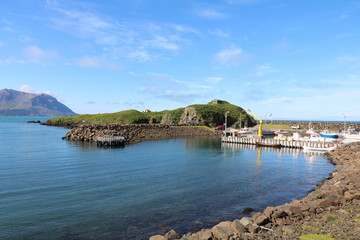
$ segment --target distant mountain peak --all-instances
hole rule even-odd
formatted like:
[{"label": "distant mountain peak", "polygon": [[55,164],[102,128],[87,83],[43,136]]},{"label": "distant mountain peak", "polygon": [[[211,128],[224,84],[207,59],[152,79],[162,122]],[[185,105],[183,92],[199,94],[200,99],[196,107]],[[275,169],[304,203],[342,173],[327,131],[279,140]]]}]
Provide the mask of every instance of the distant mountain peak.
[{"label": "distant mountain peak", "polygon": [[2,89],[0,92],[0,115],[11,116],[71,116],[78,115],[69,108],[50,95],[43,93],[35,94],[37,93],[31,93],[23,92],[11,89]]}]

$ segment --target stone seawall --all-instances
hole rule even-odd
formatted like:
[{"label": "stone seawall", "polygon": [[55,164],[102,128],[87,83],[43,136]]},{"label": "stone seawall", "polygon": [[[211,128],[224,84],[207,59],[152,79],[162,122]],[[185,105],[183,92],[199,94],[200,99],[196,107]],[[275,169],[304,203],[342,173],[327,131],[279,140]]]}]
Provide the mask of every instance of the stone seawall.
[{"label": "stone seawall", "polygon": [[[163,235],[152,236],[149,240],[168,240],[172,239],[193,240],[214,240],[225,239],[232,240],[236,239],[241,240],[248,239],[287,239],[291,240],[296,239],[304,240],[309,239],[322,239],[326,240],[343,239],[360,239],[360,143],[353,143],[337,148],[328,154],[329,160],[336,165],[334,171],[327,180],[317,185],[317,187],[305,197],[280,206],[269,206],[263,212],[251,213],[247,216],[237,220],[221,222],[210,229],[204,229],[198,232],[190,233],[180,236],[173,230]],[[251,212],[251,208],[247,208],[247,212]]]},{"label": "stone seawall", "polygon": [[115,124],[89,124],[87,125],[79,125],[75,127],[65,135],[64,139],[68,140],[79,141],[96,141],[99,136],[123,136],[126,142],[135,142],[140,140],[149,139],[171,138],[182,137],[203,136],[207,136],[211,137],[216,136],[220,137],[221,133],[214,131],[201,127],[180,127],[164,125],[152,124],[121,125]]},{"label": "stone seawall", "polygon": [[[343,131],[344,129],[344,123],[338,122],[312,122],[290,121],[273,121],[273,124],[286,125],[291,126],[289,127],[299,125],[300,129],[303,130],[307,130],[309,129],[309,125],[311,125],[311,129],[312,128],[317,131],[327,129],[332,130],[337,132],[339,131]],[[360,129],[360,123],[346,123],[345,128],[355,128]],[[270,124],[270,121],[268,119],[267,124]],[[263,122],[263,127],[265,127],[264,124]]]}]

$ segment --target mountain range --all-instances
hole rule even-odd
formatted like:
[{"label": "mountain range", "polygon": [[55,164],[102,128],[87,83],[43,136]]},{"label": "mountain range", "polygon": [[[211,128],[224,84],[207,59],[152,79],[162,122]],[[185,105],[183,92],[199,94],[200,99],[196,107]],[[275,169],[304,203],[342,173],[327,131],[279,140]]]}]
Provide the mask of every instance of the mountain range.
[{"label": "mountain range", "polygon": [[40,94],[28,93],[14,90],[10,89],[2,89],[0,92],[0,116],[73,116],[78,115],[69,108],[60,102],[55,98],[47,94],[42,93]]}]

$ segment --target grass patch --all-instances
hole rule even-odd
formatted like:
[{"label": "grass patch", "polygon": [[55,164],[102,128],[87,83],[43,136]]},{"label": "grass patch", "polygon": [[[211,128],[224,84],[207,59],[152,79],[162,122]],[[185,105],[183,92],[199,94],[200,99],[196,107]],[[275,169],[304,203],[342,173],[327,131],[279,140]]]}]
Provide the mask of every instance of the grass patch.
[{"label": "grass patch", "polygon": [[306,225],[302,225],[302,228],[305,229],[310,229],[316,231],[321,231],[322,233],[322,231],[319,227]]},{"label": "grass patch", "polygon": [[331,215],[327,215],[325,219],[326,222],[333,222],[337,219],[335,217]]},{"label": "grass patch", "polygon": [[266,127],[267,128],[265,128],[265,124],[263,121],[263,127],[262,125],[263,129],[292,129],[290,128],[291,127],[287,125],[273,124],[268,124],[267,122]]},{"label": "grass patch", "polygon": [[355,222],[360,222],[360,219],[354,219]]},{"label": "grass patch", "polygon": [[335,240],[335,239],[327,235],[323,235],[311,234],[306,234],[308,235],[304,235],[300,236],[300,240]]},{"label": "grass patch", "polygon": [[353,209],[347,209],[346,211],[352,214],[353,213]]}]

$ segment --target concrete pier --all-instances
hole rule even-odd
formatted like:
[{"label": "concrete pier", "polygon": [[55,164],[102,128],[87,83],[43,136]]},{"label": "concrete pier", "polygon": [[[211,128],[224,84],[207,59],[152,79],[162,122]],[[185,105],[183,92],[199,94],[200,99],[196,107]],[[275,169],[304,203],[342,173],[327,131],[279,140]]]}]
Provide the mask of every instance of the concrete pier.
[{"label": "concrete pier", "polygon": [[270,145],[275,145],[280,144],[281,147],[296,148],[303,148],[303,146],[309,147],[320,148],[325,148],[336,147],[341,146],[337,143],[320,142],[302,141],[292,141],[282,140],[266,139],[262,139],[260,140],[255,138],[251,138],[232,136],[225,136],[223,135],[221,139],[222,142],[233,143],[245,144],[256,145],[256,142],[259,142],[263,144]]},{"label": "concrete pier", "polygon": [[99,136],[97,139],[97,146],[103,146],[107,147],[112,146],[124,146],[125,144],[125,138],[121,136]]}]

